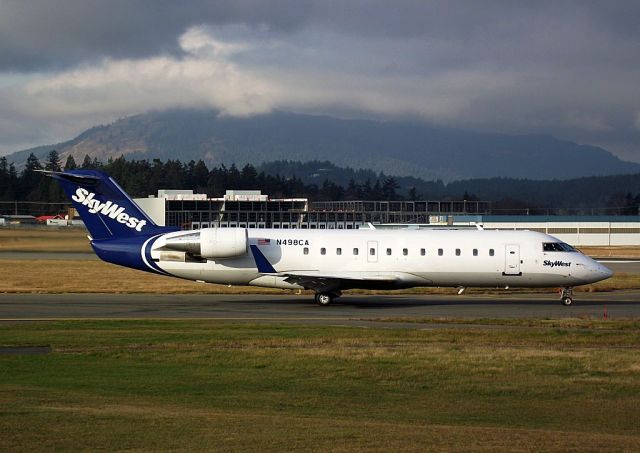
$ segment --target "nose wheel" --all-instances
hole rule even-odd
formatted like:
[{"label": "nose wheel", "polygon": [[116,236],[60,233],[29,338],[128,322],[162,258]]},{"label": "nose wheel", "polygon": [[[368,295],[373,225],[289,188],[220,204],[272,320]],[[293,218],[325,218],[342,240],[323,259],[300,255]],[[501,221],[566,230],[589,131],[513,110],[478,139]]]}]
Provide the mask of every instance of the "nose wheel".
[{"label": "nose wheel", "polygon": [[573,288],[571,287],[565,287],[561,288],[561,294],[560,298],[561,302],[564,306],[570,306],[573,302]]}]

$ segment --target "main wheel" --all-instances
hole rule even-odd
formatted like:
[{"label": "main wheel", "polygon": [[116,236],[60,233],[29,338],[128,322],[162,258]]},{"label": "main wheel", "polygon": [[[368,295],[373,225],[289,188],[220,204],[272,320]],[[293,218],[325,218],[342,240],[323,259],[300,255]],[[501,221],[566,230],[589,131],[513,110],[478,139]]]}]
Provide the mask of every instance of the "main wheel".
[{"label": "main wheel", "polygon": [[571,297],[562,297],[561,302],[564,306],[569,306],[571,305],[573,301]]},{"label": "main wheel", "polygon": [[333,300],[333,295],[329,293],[316,293],[315,298],[316,303],[320,304],[318,305],[326,306],[331,304]]}]

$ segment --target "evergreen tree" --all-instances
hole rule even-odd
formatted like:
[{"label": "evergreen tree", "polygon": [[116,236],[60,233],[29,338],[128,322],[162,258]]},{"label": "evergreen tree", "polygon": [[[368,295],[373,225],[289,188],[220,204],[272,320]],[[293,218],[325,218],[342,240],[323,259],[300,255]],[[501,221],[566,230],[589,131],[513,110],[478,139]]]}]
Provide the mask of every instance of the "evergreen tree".
[{"label": "evergreen tree", "polygon": [[381,187],[380,182],[381,181],[377,180],[376,181],[370,192],[370,198],[368,199],[375,200],[379,200],[383,198],[382,188]]},{"label": "evergreen tree", "polygon": [[93,167],[92,161],[89,155],[87,154],[86,153],[81,166],[82,169],[92,169]]},{"label": "evergreen tree", "polygon": [[8,186],[5,193],[6,200],[16,200],[18,191],[20,180],[19,182],[19,177],[16,168],[12,162],[9,166],[9,177],[8,182],[9,180]]},{"label": "evergreen tree", "polygon": [[203,161],[199,160],[193,167],[193,174],[192,176],[193,180],[194,190],[199,191],[205,190],[209,176],[209,170]]},{"label": "evergreen tree", "polygon": [[73,170],[77,168],[77,165],[73,156],[71,154],[67,157],[64,168],[66,170]]},{"label": "evergreen tree", "polygon": [[58,152],[54,149],[49,152],[45,165],[45,169],[49,171],[61,171],[61,161]]},{"label": "evergreen tree", "polygon": [[256,177],[257,179],[257,173],[256,168],[249,164],[246,164],[241,171],[240,178],[245,189],[253,190],[258,189],[257,182]]},{"label": "evergreen tree", "polygon": [[345,197],[350,200],[357,200],[359,197],[360,187],[358,186],[353,178],[352,177],[349,181],[347,188],[345,192]]},{"label": "evergreen tree", "polygon": [[6,157],[2,156],[0,159],[0,199],[6,199],[5,197],[8,190],[9,182],[9,169]]},{"label": "evergreen tree", "polygon": [[21,173],[19,188],[17,195],[19,199],[35,200],[40,201],[44,199],[43,188],[40,183],[43,179],[42,174],[38,173],[37,170],[42,170],[42,166],[35,154],[31,153],[28,157],[26,162],[25,167]]},{"label": "evergreen tree", "polygon": [[397,182],[394,177],[389,177],[384,180],[382,187],[382,194],[386,200],[394,200],[398,198],[396,191],[399,187]]}]

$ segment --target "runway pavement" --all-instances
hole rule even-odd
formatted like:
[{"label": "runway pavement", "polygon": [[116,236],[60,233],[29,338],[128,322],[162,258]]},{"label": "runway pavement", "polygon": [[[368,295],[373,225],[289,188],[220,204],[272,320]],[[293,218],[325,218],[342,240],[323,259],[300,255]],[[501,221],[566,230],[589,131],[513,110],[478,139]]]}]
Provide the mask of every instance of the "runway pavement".
[{"label": "runway pavement", "polygon": [[467,318],[551,318],[583,317],[601,318],[605,312],[610,318],[621,317],[640,317],[640,290],[609,293],[577,293],[573,307],[563,307],[553,294],[541,294],[498,296],[387,295],[381,296],[348,295],[336,300],[333,305],[326,307],[317,306],[309,296],[274,295],[173,295],[109,294],[0,294],[0,320],[87,319],[213,319],[235,321],[279,321],[330,324],[346,324],[371,325],[370,320],[382,318],[437,318],[444,317]]}]

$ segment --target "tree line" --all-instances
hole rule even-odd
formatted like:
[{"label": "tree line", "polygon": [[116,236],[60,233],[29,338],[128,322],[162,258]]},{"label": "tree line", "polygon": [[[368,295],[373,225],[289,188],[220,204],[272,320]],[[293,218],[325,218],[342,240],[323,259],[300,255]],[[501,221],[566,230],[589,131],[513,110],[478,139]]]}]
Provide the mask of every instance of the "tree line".
[{"label": "tree line", "polygon": [[103,171],[111,176],[133,197],[141,197],[157,193],[157,189],[191,189],[198,193],[205,193],[212,197],[221,197],[228,189],[259,190],[275,198],[304,197],[317,201],[357,199],[396,200],[404,199],[397,191],[399,186],[393,176],[357,184],[353,180],[345,187],[326,179],[321,184],[305,183],[299,178],[268,174],[249,164],[239,168],[234,165],[227,167],[223,165],[209,169],[202,160],[184,163],[178,160],[127,160],[122,157],[111,159],[104,163],[86,156],[79,165],[70,154],[63,165],[58,152],[52,149],[43,163],[33,153],[28,157],[24,169],[18,174],[13,163],[9,164],[6,157],[0,157],[0,199],[6,201],[18,200],[27,201],[62,202],[66,200],[57,182],[43,175],[39,170],[50,170],[55,171],[80,169],[94,169]]},{"label": "tree line", "polygon": [[69,155],[63,164],[57,151],[52,149],[42,163],[33,153],[29,156],[24,167],[20,172],[4,157],[0,157],[0,201],[67,202],[58,183],[37,170],[97,169],[109,174],[133,197],[143,197],[157,193],[157,189],[191,189],[198,193],[205,193],[211,197],[221,197],[227,189],[260,190],[274,198],[303,197],[315,201],[368,200],[446,200],[490,201],[495,213],[545,214],[550,207],[561,208],[553,213],[570,214],[590,214],[589,208],[599,207],[597,214],[626,215],[637,215],[640,204],[640,175],[583,178],[566,181],[538,181],[497,178],[457,181],[445,185],[442,181],[426,181],[411,177],[395,177],[371,171],[337,167],[329,162],[314,162],[306,163],[282,161],[263,164],[257,167],[249,164],[239,168],[234,165],[210,168],[201,160],[184,163],[178,160],[127,160],[122,157],[102,162],[87,155],[79,164]]}]

